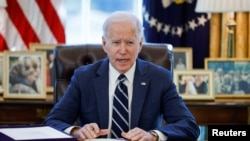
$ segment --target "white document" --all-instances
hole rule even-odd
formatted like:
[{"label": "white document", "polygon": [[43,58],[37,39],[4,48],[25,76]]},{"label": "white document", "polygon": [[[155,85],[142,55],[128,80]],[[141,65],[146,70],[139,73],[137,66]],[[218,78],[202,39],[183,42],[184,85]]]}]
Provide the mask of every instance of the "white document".
[{"label": "white document", "polygon": [[43,126],[39,127],[27,127],[9,128],[0,128],[0,132],[1,132],[6,135],[16,140],[21,140],[38,139],[48,139],[65,138],[73,138],[73,137],[69,135],[55,129],[51,127],[47,126]]}]

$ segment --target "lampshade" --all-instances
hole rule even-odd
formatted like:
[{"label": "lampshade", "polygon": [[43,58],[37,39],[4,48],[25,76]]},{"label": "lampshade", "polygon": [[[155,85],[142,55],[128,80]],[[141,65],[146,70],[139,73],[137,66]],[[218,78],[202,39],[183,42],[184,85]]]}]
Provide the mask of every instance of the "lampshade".
[{"label": "lampshade", "polygon": [[214,13],[231,12],[246,12],[250,11],[250,0],[197,0],[195,11],[198,12]]}]

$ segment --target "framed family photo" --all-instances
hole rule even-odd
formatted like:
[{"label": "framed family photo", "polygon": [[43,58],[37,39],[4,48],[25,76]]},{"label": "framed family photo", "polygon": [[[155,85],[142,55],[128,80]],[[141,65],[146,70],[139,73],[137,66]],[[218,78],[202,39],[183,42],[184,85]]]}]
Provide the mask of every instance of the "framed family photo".
[{"label": "framed family photo", "polygon": [[56,44],[47,44],[35,43],[31,43],[30,46],[30,50],[33,51],[41,51],[46,53],[46,62],[45,60],[46,66],[46,91],[49,92],[53,92],[53,87],[55,79],[54,68],[54,56],[53,52],[54,48],[58,45]]},{"label": "framed family photo", "polygon": [[177,70],[184,70],[193,69],[193,57],[192,48],[190,47],[175,47],[173,48],[174,54],[174,69]]},{"label": "framed family photo", "polygon": [[185,100],[214,100],[213,85],[213,71],[209,70],[206,70],[194,69],[192,70],[175,70],[174,73],[174,81],[176,85],[178,92],[183,98]]},{"label": "framed family photo", "polygon": [[45,76],[45,58],[46,54],[44,52],[22,51],[5,51],[4,60],[4,93],[3,97],[7,99],[45,99],[46,97],[45,84],[46,78],[42,76]]},{"label": "framed family photo", "polygon": [[214,90],[213,90],[216,96],[216,98],[250,98],[250,59],[227,58],[205,58],[205,69],[214,71]]},{"label": "framed family photo", "polygon": [[0,93],[3,93],[3,53],[0,53]]}]

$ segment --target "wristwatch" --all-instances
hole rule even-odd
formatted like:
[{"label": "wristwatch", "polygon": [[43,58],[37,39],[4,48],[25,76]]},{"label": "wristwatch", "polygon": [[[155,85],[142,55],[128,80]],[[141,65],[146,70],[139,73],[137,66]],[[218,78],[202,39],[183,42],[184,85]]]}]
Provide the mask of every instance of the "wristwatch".
[{"label": "wristwatch", "polygon": [[160,140],[159,139],[159,135],[154,131],[152,130],[148,132],[155,137],[156,137],[156,141]]}]

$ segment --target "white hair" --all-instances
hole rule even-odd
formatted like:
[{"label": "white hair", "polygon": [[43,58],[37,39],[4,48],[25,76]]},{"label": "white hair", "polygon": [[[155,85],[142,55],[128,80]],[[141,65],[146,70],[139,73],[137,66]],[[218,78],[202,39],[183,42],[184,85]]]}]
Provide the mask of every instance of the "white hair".
[{"label": "white hair", "polygon": [[117,11],[113,13],[104,21],[103,26],[103,36],[107,36],[108,28],[111,23],[118,22],[129,22],[135,24],[137,28],[137,32],[139,36],[142,36],[143,35],[142,30],[143,30],[142,25],[140,21],[136,16],[131,13],[124,11]]}]

